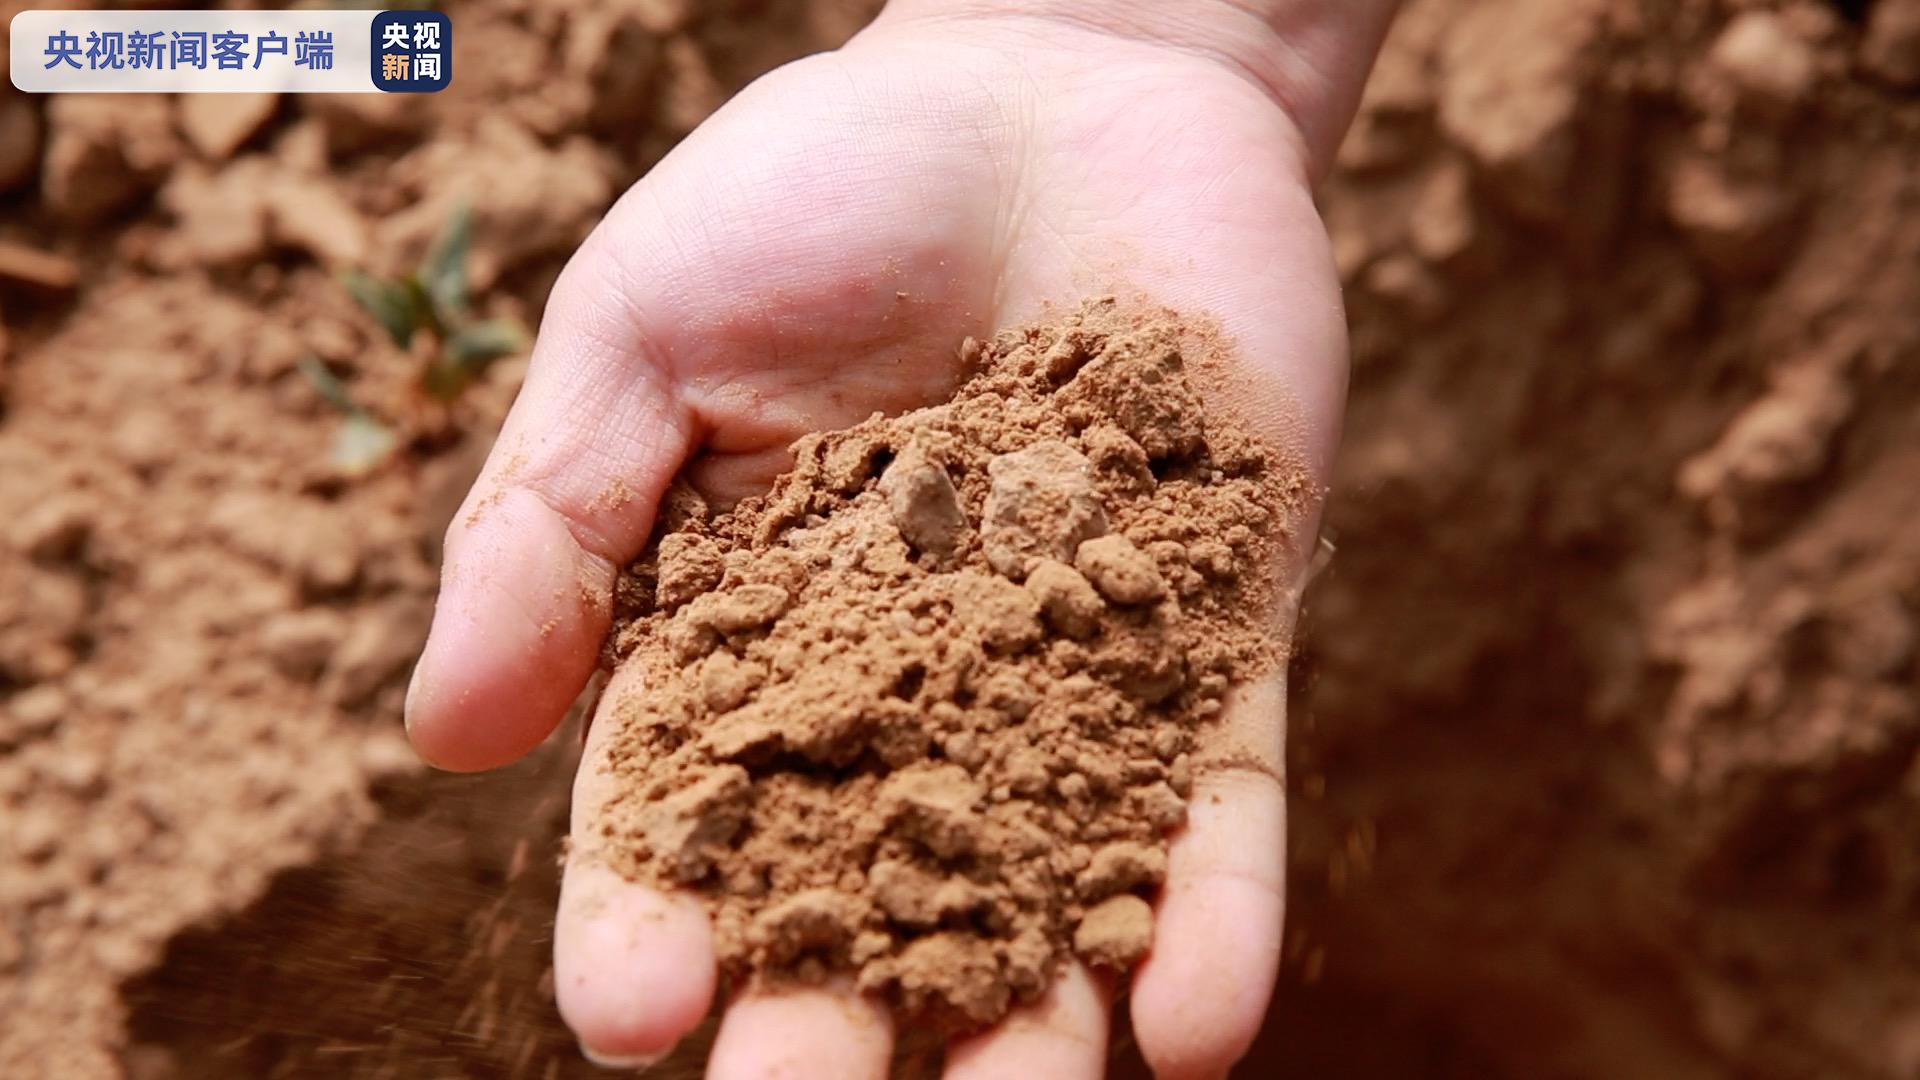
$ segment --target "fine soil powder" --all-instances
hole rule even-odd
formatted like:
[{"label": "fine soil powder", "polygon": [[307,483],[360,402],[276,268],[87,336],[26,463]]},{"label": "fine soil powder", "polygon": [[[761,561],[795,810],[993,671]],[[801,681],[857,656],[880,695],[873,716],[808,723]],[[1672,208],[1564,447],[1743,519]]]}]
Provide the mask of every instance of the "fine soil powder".
[{"label": "fine soil powder", "polygon": [[719,961],[730,976],[814,981],[842,972],[910,1018],[953,1030],[982,1026],[1043,992],[1066,956],[1124,971],[1153,947],[1149,897],[1167,873],[1166,837],[1184,823],[1196,748],[1239,683],[1272,670],[1285,651],[1274,633],[1274,569],[1305,488],[1299,470],[1201,401],[1196,376],[1228,377],[1210,337],[1168,312],[1130,313],[1108,298],[1061,319],[961,345],[970,375],[948,403],[799,440],[795,467],[767,493],[717,515],[683,488],[669,497],[655,543],[623,578],[612,662],[644,665],[643,688],[603,710],[617,792],[597,826],[610,858],[629,877],[703,896],[714,918]]}]

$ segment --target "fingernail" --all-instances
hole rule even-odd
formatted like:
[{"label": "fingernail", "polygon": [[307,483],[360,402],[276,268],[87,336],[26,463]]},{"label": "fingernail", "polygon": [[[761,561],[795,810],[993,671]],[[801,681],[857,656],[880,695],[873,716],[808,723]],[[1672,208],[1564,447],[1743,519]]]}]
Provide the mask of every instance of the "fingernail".
[{"label": "fingernail", "polygon": [[594,1050],[584,1043],[579,1043],[579,1049],[583,1056],[592,1064],[601,1068],[633,1071],[638,1072],[643,1071],[659,1063],[672,1053],[673,1046],[654,1054],[622,1055],[605,1054]]}]

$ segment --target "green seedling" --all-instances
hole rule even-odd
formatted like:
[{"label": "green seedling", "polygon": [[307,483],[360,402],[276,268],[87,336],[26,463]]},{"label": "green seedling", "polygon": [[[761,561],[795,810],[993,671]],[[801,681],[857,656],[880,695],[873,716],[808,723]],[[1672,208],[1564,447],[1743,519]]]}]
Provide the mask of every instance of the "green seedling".
[{"label": "green seedling", "polygon": [[438,346],[421,371],[420,384],[425,393],[442,402],[455,399],[496,360],[526,348],[526,331],[510,320],[478,320],[471,315],[466,266],[471,246],[472,215],[465,206],[457,210],[431,244],[418,270],[397,280],[382,279],[354,269],[342,275],[342,284],[358,304],[377,320],[397,347],[410,349],[416,334],[424,331],[433,337]]},{"label": "green seedling", "polygon": [[[419,333],[431,335],[434,345],[418,376],[418,387],[429,397],[444,404],[455,400],[496,360],[522,351],[528,345],[526,331],[516,321],[475,319],[471,312],[467,267],[471,245],[472,215],[464,205],[456,211],[432,242],[417,271],[397,279],[383,279],[359,270],[345,270],[339,281],[355,302],[372,316],[398,348],[409,351]],[[318,358],[308,356],[299,365],[323,399],[341,413],[342,421],[332,448],[331,463],[342,475],[363,476],[382,464],[399,445],[399,437],[367,409],[353,400],[345,385]]]}]

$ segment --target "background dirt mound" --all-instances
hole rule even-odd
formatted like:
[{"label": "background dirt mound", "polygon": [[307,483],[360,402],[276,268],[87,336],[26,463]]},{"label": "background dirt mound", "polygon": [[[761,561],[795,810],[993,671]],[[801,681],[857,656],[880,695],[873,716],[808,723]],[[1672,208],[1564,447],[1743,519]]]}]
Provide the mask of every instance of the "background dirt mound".
[{"label": "background dirt mound", "polygon": [[558,742],[501,775],[482,778],[429,773],[376,782],[370,792],[378,819],[350,848],[278,875],[262,896],[239,915],[182,932],[169,942],[160,963],[120,989],[127,1016],[123,1062],[135,1080],[245,1080],[323,1076],[543,1076],[591,1074],[563,1026],[555,1024],[544,946],[550,945],[551,911],[559,896],[551,846],[566,817],[565,783],[574,765],[569,743]]},{"label": "background dirt mound", "polygon": [[1346,280],[1357,354],[1352,414],[1329,532],[1339,550],[1312,599],[1293,772],[1302,801],[1295,870],[1292,980],[1275,1045],[1299,1048],[1396,1020],[1407,1055],[1378,1063],[1383,1075],[1897,1076],[1920,1068],[1919,940],[1909,917],[1920,891],[1914,607],[1920,575],[1920,351],[1920,221],[1913,213],[1920,102],[1883,56],[1912,46],[1912,6],[1516,3],[1414,4],[1390,45],[1327,203]]},{"label": "background dirt mound", "polygon": [[[1312,594],[1293,713],[1294,884],[1287,963],[1260,1076],[1883,1077],[1920,1071],[1920,965],[1915,607],[1920,597],[1920,216],[1914,1],[1411,0],[1324,196],[1356,335],[1353,401],[1329,531],[1336,548]],[[335,420],[294,366],[310,351],[371,401],[390,402],[413,368],[338,291],[331,270],[409,267],[455,204],[475,208],[475,287],[490,314],[532,318],[563,256],[611,197],[751,74],[852,32],[866,4],[453,4],[463,80],[443,96],[187,104],[167,99],[0,100],[0,817],[0,1074],[69,1077],[192,1073],[550,1076],[582,1069],[539,990],[550,907],[553,773],[446,782],[421,778],[397,740],[398,702],[431,591],[436,538],[476,454],[518,377],[508,362],[447,416],[421,418],[404,459],[370,480],[344,484],[323,466]],[[442,870],[397,901],[401,868]],[[437,809],[452,789],[473,792],[473,816]],[[263,933],[289,962],[265,970]]]}]

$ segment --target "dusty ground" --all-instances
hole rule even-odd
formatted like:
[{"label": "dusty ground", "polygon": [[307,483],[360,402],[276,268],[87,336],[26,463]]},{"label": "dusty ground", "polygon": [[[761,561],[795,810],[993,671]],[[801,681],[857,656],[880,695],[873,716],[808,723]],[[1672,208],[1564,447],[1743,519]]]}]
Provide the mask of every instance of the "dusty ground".
[{"label": "dusty ground", "polygon": [[[1639,0],[1411,0],[1324,200],[1345,275],[1355,340],[1354,399],[1329,532],[1336,548],[1310,599],[1293,749],[1296,860],[1288,962],[1258,1076],[1893,1077],[1919,1072],[1920,738],[1914,621],[1920,590],[1920,9],[1912,0],[1762,4]],[[568,739],[500,777],[429,776],[398,741],[398,702],[431,595],[435,538],[518,374],[509,360],[450,413],[406,413],[407,453],[373,478],[345,482],[325,465],[335,419],[294,365],[311,352],[376,406],[393,408],[411,365],[340,293],[331,270],[406,267],[460,200],[476,210],[475,283],[487,313],[533,320],[559,261],[609,200],[730,90],[770,64],[842,38],[864,15],[862,3],[502,3],[454,4],[461,82],[434,99],[0,101],[0,798],[0,1073],[9,1076],[585,1076],[542,984]]]}]

